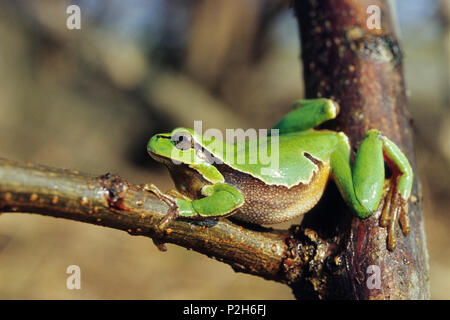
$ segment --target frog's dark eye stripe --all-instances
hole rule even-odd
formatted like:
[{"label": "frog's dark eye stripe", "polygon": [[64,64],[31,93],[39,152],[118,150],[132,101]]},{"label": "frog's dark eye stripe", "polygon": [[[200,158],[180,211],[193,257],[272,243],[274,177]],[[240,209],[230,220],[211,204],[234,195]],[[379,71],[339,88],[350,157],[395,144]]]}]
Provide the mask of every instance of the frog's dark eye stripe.
[{"label": "frog's dark eye stripe", "polygon": [[164,135],[157,135],[157,139],[170,139],[172,138]]},{"label": "frog's dark eye stripe", "polygon": [[190,133],[186,132],[178,132],[174,134],[173,134],[171,138],[175,145],[175,147],[181,150],[187,150],[193,147],[194,145],[194,141]]}]

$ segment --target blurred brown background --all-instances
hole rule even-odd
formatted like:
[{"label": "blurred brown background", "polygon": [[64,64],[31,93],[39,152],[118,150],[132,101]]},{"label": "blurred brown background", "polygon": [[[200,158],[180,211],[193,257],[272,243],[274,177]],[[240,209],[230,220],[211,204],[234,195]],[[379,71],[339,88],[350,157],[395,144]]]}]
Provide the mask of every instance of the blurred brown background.
[{"label": "blurred brown background", "polygon": [[[181,125],[191,127],[194,120],[202,119],[204,128],[268,127],[289,110],[291,102],[304,96],[296,21],[285,0],[152,0],[16,1],[0,0],[0,157],[78,170],[97,175],[112,172],[137,183],[153,182],[164,190],[173,186],[165,169],[146,154],[146,143],[151,135]],[[159,252],[148,238],[130,236],[123,232],[71,221],[26,214],[2,214],[0,218],[0,299],[293,299],[290,289],[284,285],[235,272],[228,266],[191,251],[171,245],[166,253]],[[405,71],[416,132],[416,149],[424,197],[426,230],[430,257],[432,298],[450,299],[450,145],[449,74],[450,38],[450,1],[395,1],[395,6],[405,59]],[[82,274],[82,290],[66,290],[66,267],[72,264],[80,266]],[[66,25],[66,8],[71,3],[81,7],[82,30],[67,30]]]}]

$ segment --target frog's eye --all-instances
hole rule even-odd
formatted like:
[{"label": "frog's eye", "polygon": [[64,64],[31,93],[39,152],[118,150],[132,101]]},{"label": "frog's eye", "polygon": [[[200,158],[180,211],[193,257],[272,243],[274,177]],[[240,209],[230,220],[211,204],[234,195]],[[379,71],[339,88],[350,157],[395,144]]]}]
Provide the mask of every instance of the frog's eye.
[{"label": "frog's eye", "polygon": [[193,147],[194,146],[194,142],[192,137],[190,133],[186,132],[178,132],[174,134],[173,134],[171,138],[171,140],[175,143],[175,147],[181,150],[187,150]]}]

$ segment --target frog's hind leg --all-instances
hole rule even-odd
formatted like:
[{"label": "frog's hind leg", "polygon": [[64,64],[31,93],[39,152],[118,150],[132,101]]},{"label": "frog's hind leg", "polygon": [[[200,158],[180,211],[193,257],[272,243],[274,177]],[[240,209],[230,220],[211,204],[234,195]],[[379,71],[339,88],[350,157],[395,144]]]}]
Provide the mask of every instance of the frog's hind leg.
[{"label": "frog's hind leg", "polygon": [[368,131],[359,148],[352,169],[350,165],[350,147],[343,134],[337,133],[341,141],[331,156],[331,162],[334,180],[345,201],[355,210],[357,216],[362,219],[370,216],[378,209],[382,195],[385,178],[384,160],[392,167],[393,174],[389,181],[388,189],[384,199],[382,213],[380,219],[380,225],[387,228],[387,246],[390,251],[394,250],[396,246],[396,229],[399,222],[405,236],[409,231],[409,221],[407,209],[407,201],[410,195],[413,178],[412,170],[406,157],[396,145],[377,131],[372,129]]},{"label": "frog's hind leg", "polygon": [[369,130],[361,143],[356,155],[353,167],[350,163],[350,145],[347,137],[342,133],[337,133],[338,142],[335,150],[331,155],[331,159],[332,177],[346,203],[353,209],[358,217],[362,219],[368,218],[375,212],[379,205],[383,191],[384,173],[384,163],[383,159],[381,135],[375,130]]},{"label": "frog's hind leg", "polygon": [[323,98],[314,99],[300,100],[293,104],[294,110],[290,112],[281,119],[272,129],[279,129],[279,134],[285,134],[285,133],[301,131],[313,128],[328,120],[335,118],[339,112],[339,107],[337,103],[329,99]]},{"label": "frog's hind leg", "polygon": [[381,217],[380,218],[380,225],[388,228],[388,247],[391,251],[395,249],[397,240],[396,234],[398,222],[400,223],[401,229],[405,236],[409,234],[410,230],[410,225],[408,211],[408,200],[411,191],[413,179],[413,174],[412,169],[406,157],[396,145],[386,137],[382,136],[383,146],[383,157],[392,169],[392,175],[389,182]]}]

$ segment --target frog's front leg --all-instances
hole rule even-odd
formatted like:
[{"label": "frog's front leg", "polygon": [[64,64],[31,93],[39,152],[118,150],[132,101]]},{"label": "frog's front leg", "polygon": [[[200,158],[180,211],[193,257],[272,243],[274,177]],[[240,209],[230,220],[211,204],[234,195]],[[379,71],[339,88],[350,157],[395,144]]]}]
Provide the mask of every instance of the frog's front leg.
[{"label": "frog's front leg", "polygon": [[396,226],[399,221],[404,234],[408,234],[409,228],[406,203],[411,191],[413,174],[407,159],[395,144],[375,130],[369,130],[359,148],[352,168],[350,164],[350,147],[347,137],[342,133],[338,133],[339,142],[335,150],[331,155],[331,163],[333,178],[339,190],[347,204],[352,207],[359,218],[366,218],[372,215],[378,208],[382,196],[385,174],[384,159],[390,164],[394,172],[390,180],[390,187],[384,203],[383,212],[380,219],[380,225],[388,228],[388,248],[394,251],[396,244]]},{"label": "frog's front leg", "polygon": [[167,225],[179,216],[197,219],[202,219],[215,218],[229,215],[244,204],[244,198],[240,191],[230,185],[221,183],[204,186],[201,191],[203,198],[193,200],[183,195],[176,191],[170,191],[170,193],[165,194],[160,191],[153,185],[147,185],[145,190],[152,192],[162,200],[169,205],[169,211],[158,225],[160,229],[165,229]]},{"label": "frog's front leg", "polygon": [[155,185],[151,184],[146,184],[142,187],[147,191],[150,192],[167,204],[169,208],[166,214],[160,222],[159,221],[158,228],[164,230],[169,223],[175,220],[178,215],[178,211],[177,200],[179,198],[184,198],[187,200],[189,199],[175,190],[171,190],[166,193],[161,192]]}]

